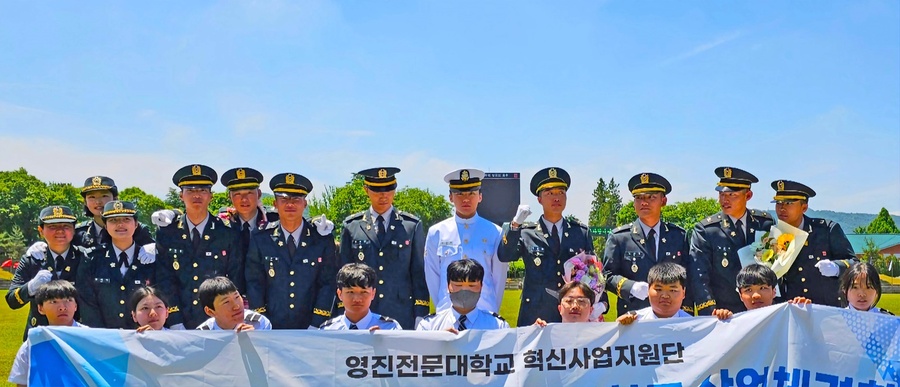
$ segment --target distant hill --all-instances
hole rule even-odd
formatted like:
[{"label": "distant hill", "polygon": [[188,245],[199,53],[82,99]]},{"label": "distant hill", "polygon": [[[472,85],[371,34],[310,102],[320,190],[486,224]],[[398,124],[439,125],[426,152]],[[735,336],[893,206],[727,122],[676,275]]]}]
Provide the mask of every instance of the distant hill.
[{"label": "distant hill", "polygon": [[[854,229],[860,226],[867,226],[878,214],[852,213],[839,212],[828,210],[818,210],[808,209],[806,215],[812,218],[822,218],[834,221],[840,224],[845,233],[853,233]],[[900,225],[900,216],[892,216],[894,222]],[[773,208],[767,211],[774,217],[777,217]]]}]

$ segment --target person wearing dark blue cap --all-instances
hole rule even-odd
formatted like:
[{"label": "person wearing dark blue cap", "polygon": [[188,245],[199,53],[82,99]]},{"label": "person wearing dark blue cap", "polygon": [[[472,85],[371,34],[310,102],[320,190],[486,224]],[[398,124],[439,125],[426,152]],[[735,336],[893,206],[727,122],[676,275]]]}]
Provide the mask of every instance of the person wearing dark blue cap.
[{"label": "person wearing dark blue cap", "polygon": [[[628,187],[634,198],[633,204],[639,219],[612,230],[608,238],[604,253],[604,270],[607,276],[606,291],[618,295],[617,310],[620,315],[650,307],[648,276],[654,266],[661,263],[668,262],[687,267],[688,249],[685,230],[675,224],[661,221],[661,208],[667,204],[667,195],[672,189],[671,184],[663,176],[645,171],[634,176],[628,181]],[[683,310],[690,313],[690,299],[688,295],[682,305]],[[685,283],[686,294],[689,295],[688,287]]]},{"label": "person wearing dark blue cap", "polygon": [[[532,324],[539,318],[547,323],[558,322],[562,320],[558,307],[558,293],[564,284],[563,274],[563,264],[570,258],[582,252],[594,255],[593,240],[587,225],[562,217],[567,201],[567,191],[571,184],[570,176],[564,169],[557,167],[549,167],[538,171],[532,178],[529,189],[537,198],[543,212],[538,222],[525,222],[531,211],[529,205],[519,205],[516,214],[511,222],[504,225],[501,231],[501,242],[498,248],[498,257],[501,262],[513,262],[522,258],[525,265],[525,275],[517,326],[524,326]],[[594,304],[595,319],[607,309],[603,303]]]},{"label": "person wearing dark blue cap", "polygon": [[757,232],[767,233],[773,223],[772,218],[767,212],[748,208],[746,203],[754,196],[750,185],[758,182],[757,176],[738,168],[725,166],[716,168],[714,172],[719,179],[716,188],[721,211],[703,219],[695,225],[691,241],[690,258],[688,276],[697,315],[709,315],[716,309],[726,309],[736,313],[747,310],[738,293],[736,279],[742,267],[737,251],[755,241]]},{"label": "person wearing dark blue cap", "polygon": [[74,227],[77,218],[68,206],[55,205],[42,208],[38,219],[39,223],[38,230],[45,242],[41,258],[37,259],[30,253],[26,253],[20,260],[9,289],[6,295],[6,301],[11,309],[19,309],[31,303],[23,339],[27,338],[28,330],[34,327],[48,324],[47,317],[38,312],[37,303],[32,302],[38,290],[42,285],[54,280],[64,280],[75,283],[80,263],[86,259],[88,251],[82,247],[73,245]]},{"label": "person wearing dark blue cap", "polygon": [[[378,294],[371,306],[372,311],[395,318],[405,329],[414,329],[417,319],[429,314],[429,293],[425,278],[424,261],[424,233],[422,223],[416,216],[395,208],[393,202],[397,184],[396,174],[400,172],[400,168],[380,167],[360,171],[356,174],[363,177],[364,189],[370,201],[370,209],[348,216],[344,221],[340,248],[341,266],[353,262],[366,264],[376,270],[380,279],[376,288]],[[343,305],[338,302],[336,315],[343,313]]]},{"label": "person wearing dark blue cap", "polygon": [[269,185],[275,197],[274,203],[279,215],[279,220],[268,224],[265,230],[255,233],[250,241],[245,270],[249,308],[268,317],[274,329],[314,329],[330,318],[335,294],[335,278],[337,271],[337,262],[334,237],[331,232],[322,235],[313,222],[302,217],[307,205],[307,196],[314,188],[309,179],[297,173],[281,173],[271,178]]},{"label": "person wearing dark blue cap", "polygon": [[780,221],[785,222],[808,233],[807,241],[786,274],[782,278],[781,293],[787,300],[800,296],[808,298],[814,303],[839,307],[843,307],[843,297],[839,289],[839,275],[853,264],[859,262],[848,239],[838,223],[820,218],[811,218],[805,215],[808,208],[808,199],[817,195],[813,189],[801,183],[788,180],[775,180],[771,185],[776,192],[774,199],[776,213]]},{"label": "person wearing dark blue cap", "polygon": [[208,318],[199,301],[197,292],[203,280],[226,274],[243,293],[244,289],[244,265],[239,233],[228,227],[227,221],[209,213],[208,206],[212,198],[211,188],[217,180],[217,173],[210,167],[194,163],[180,169],[173,175],[173,183],[181,189],[180,196],[185,205],[184,216],[168,226],[159,228],[157,235],[158,248],[156,274],[159,287],[171,300],[170,314],[167,323],[171,324],[173,329],[194,329]]}]

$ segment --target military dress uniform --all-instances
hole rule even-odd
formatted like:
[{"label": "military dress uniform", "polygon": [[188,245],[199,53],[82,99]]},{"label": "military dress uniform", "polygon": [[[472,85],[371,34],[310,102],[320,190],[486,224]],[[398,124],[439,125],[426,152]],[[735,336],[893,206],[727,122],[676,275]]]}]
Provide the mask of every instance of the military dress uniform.
[{"label": "military dress uniform", "polygon": [[[501,231],[501,243],[498,248],[498,257],[501,262],[513,262],[522,258],[525,265],[525,275],[517,326],[532,325],[538,317],[547,322],[562,322],[558,309],[558,291],[564,285],[563,272],[563,264],[570,258],[582,252],[593,255],[594,251],[591,233],[586,225],[563,218],[561,229],[557,231],[561,239],[558,252],[554,252],[548,241],[552,233],[542,215],[537,223],[524,223],[517,229],[505,223]],[[569,175],[560,168],[545,168],[534,176],[531,183],[531,192],[537,196],[540,190],[559,187],[568,188],[570,182]]]},{"label": "military dress uniform", "polygon": [[[505,288],[508,269],[508,263],[500,262],[496,252],[500,242],[500,227],[476,214],[470,218],[464,219],[457,214],[432,226],[428,231],[425,241],[425,273],[429,291],[434,301],[436,310],[440,310],[451,307],[448,291],[447,269],[452,262],[462,259],[471,259],[477,261],[485,270],[483,281],[483,289],[477,307],[490,311],[498,312]],[[444,180],[449,183],[451,192],[466,192],[480,190],[481,182],[485,172],[474,169],[462,169],[449,173]]]},{"label": "military dress uniform", "polygon": [[[139,245],[135,243],[124,251],[119,252],[111,242],[95,249],[81,265],[78,275],[81,321],[88,326],[97,328],[136,329],[137,325],[131,315],[131,311],[126,303],[131,294],[138,288],[155,284],[155,263],[143,264],[138,258]],[[105,219],[118,216],[136,217],[136,209],[133,203],[117,201],[111,201],[106,204],[103,215]],[[121,273],[124,265],[125,273]],[[121,254],[126,254],[124,258]]]},{"label": "military dress uniform", "polygon": [[[374,312],[394,318],[404,327],[414,327],[416,317],[428,316],[429,306],[429,294],[425,278],[424,261],[424,233],[421,221],[413,215],[391,207],[388,218],[384,220],[384,237],[378,235],[378,219],[371,207],[368,210],[348,216],[343,223],[340,248],[341,266],[353,262],[366,264],[376,270],[378,275],[377,295],[369,308]],[[399,172],[399,168],[376,168],[358,172],[364,177],[364,184],[371,190],[392,190],[396,188],[396,179],[394,175]],[[343,313],[341,303],[339,303],[337,313]]]},{"label": "military dress uniform", "polygon": [[[198,230],[200,236],[195,250],[191,235],[191,231],[185,216],[168,226],[158,229],[157,236],[156,277],[162,291],[170,298],[168,325],[184,324],[186,329],[193,329],[208,318],[199,302],[198,292],[200,285],[204,280],[218,276],[227,276],[243,295],[245,285],[243,253],[240,249],[240,241],[238,232],[228,227],[227,223],[218,217],[208,214],[204,230]],[[200,185],[211,186],[215,178],[215,171],[206,166],[194,165],[185,167],[178,171],[172,180],[181,187]]]},{"label": "military dress uniform", "polygon": [[319,330],[367,330],[375,325],[381,330],[402,330],[401,325],[395,320],[389,317],[380,315],[371,311],[358,322],[354,323],[347,319],[345,315],[341,315],[333,318],[320,325]]},{"label": "military dress uniform", "polygon": [[[252,224],[244,221],[237,212],[229,213],[227,217],[230,226],[240,231],[241,243],[241,247],[242,251],[247,252],[252,234],[267,228],[268,223],[273,222],[278,220],[278,213],[265,213],[262,209],[258,209]],[[221,184],[231,191],[236,190],[259,189],[264,177],[260,172],[252,168],[246,167],[232,168],[221,175]]]},{"label": "military dress uniform", "polygon": [[[657,251],[655,258],[651,253],[648,240],[640,224],[640,219],[634,222],[621,226],[613,230],[607,240],[605,249],[603,266],[607,277],[606,290],[617,295],[618,299],[617,306],[618,315],[650,306],[648,299],[641,300],[631,296],[631,290],[636,282],[646,282],[651,267],[661,262],[672,262],[686,267],[688,257],[687,253],[688,249],[685,230],[674,224],[661,221]],[[688,305],[686,298],[683,309]]]},{"label": "military dress uniform", "polygon": [[[739,229],[730,216],[721,211],[705,218],[696,224],[692,235],[690,253],[691,257],[688,274],[698,315],[710,315],[714,309],[723,308],[736,313],[747,310],[743,303],[737,290],[736,277],[742,267],[737,251],[754,242],[758,232],[764,233],[769,231],[773,223],[773,219],[767,212],[747,208]],[[714,172],[720,180],[715,189],[720,192],[747,190],[759,180],[752,174],[734,167],[719,167]]]},{"label": "military dress uniform", "polygon": [[[75,234],[72,244],[83,247],[87,249],[91,249],[110,242],[110,237],[106,229],[96,224],[93,218],[93,214],[85,205],[85,216],[91,219],[78,223],[75,227]],[[118,196],[118,190],[113,179],[103,176],[94,176],[86,180],[81,190],[81,196],[86,197],[88,193],[95,191],[107,190],[111,192],[114,198]],[[155,242],[148,226],[138,222],[137,227],[134,232],[134,240],[137,245],[141,246]]]},{"label": "military dress uniform", "polygon": [[[51,280],[65,280],[74,283],[81,293],[81,284],[76,281],[80,263],[85,260],[88,253],[86,249],[76,246],[70,245],[68,249],[62,256],[58,256],[46,247],[44,253],[44,259],[39,260],[27,254],[21,258],[6,296],[6,301],[11,309],[19,309],[30,303],[23,341],[27,338],[28,330],[33,327],[49,325],[46,317],[38,312],[37,305],[33,302],[34,294],[30,294],[26,285],[41,270],[48,270],[52,276]],[[65,206],[50,206],[42,210],[40,216],[42,223],[46,224],[67,222],[74,224],[76,219],[72,210]]]},{"label": "military dress uniform", "polygon": [[[268,228],[253,235],[247,256],[246,265],[247,294],[250,308],[267,316],[276,329],[306,329],[311,326],[317,327],[330,318],[336,296],[335,281],[337,270],[337,260],[333,233],[321,236],[309,220],[304,219],[300,227],[300,238],[296,241],[286,233],[279,221],[269,223]],[[312,189],[312,183],[306,178],[297,174],[279,174],[269,182],[275,195],[307,195]],[[289,245],[292,241],[295,245],[293,256]]]}]

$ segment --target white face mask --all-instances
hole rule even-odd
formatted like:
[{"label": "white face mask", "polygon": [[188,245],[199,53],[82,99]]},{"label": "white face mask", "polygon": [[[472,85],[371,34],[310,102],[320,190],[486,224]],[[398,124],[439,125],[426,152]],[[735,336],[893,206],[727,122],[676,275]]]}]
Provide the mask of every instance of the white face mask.
[{"label": "white face mask", "polygon": [[478,302],[480,298],[480,292],[477,292],[469,290],[460,290],[456,292],[448,293],[452,304],[455,308],[463,310],[467,310],[474,309]]}]

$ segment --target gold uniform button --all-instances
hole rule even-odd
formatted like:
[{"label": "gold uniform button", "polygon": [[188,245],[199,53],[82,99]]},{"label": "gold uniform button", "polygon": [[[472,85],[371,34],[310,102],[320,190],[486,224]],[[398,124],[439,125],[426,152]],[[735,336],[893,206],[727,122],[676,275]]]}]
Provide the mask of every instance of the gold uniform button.
[{"label": "gold uniform button", "polygon": [[560,264],[562,262],[559,260],[558,259],[557,264]]},{"label": "gold uniform button", "polygon": [[291,309],[295,308],[294,307],[294,304],[290,304],[289,307]]},{"label": "gold uniform button", "polygon": [[561,272],[557,272],[557,275],[561,275]]},{"label": "gold uniform button", "polygon": [[194,294],[195,293],[198,293],[198,289],[193,289]]},{"label": "gold uniform button", "polygon": [[379,284],[384,284],[384,281],[383,280],[379,280]]},{"label": "gold uniform button", "polygon": [[291,298],[294,298],[295,294],[294,296],[294,293],[292,293],[288,296]]},{"label": "gold uniform button", "polygon": [[120,288],[122,291],[126,290],[126,287],[125,286],[121,286]]},{"label": "gold uniform button", "polygon": [[295,270],[294,272],[293,270],[289,272],[289,275],[294,275],[295,274]]},{"label": "gold uniform button", "polygon": [[125,316],[124,315],[123,313],[119,313],[119,317],[121,318]]},{"label": "gold uniform button", "polygon": [[292,282],[291,281],[290,286],[294,287],[292,286],[295,286],[295,284],[296,283]]},{"label": "gold uniform button", "polygon": [[193,302],[193,305],[197,305],[198,303],[197,299],[196,301],[195,299]]},{"label": "gold uniform button", "polygon": [[198,267],[198,263],[194,262],[196,263],[193,263],[193,267],[195,268]]},{"label": "gold uniform button", "polygon": [[526,302],[530,302],[530,298],[526,298],[525,300]]},{"label": "gold uniform button", "polygon": [[807,280],[805,278],[801,278],[801,282],[805,282]]},{"label": "gold uniform button", "polygon": [[804,289],[804,293],[807,293],[808,291],[808,289]]},{"label": "gold uniform button", "polygon": [[125,301],[124,300],[120,300],[120,305],[124,305]]},{"label": "gold uniform button", "polygon": [[194,281],[198,280],[198,276],[194,276],[193,279]]},{"label": "gold uniform button", "polygon": [[379,266],[379,270],[382,271],[383,271],[383,266]]},{"label": "gold uniform button", "polygon": [[379,294],[379,298],[383,298],[385,296],[383,294]]},{"label": "gold uniform button", "polygon": [[559,282],[557,285],[558,288],[561,288],[562,286],[561,282],[560,284]]},{"label": "gold uniform button", "polygon": [[379,256],[383,256],[385,254],[383,252],[379,252]]},{"label": "gold uniform button", "polygon": [[798,271],[803,271],[803,269],[804,268],[800,267],[799,266]]}]

